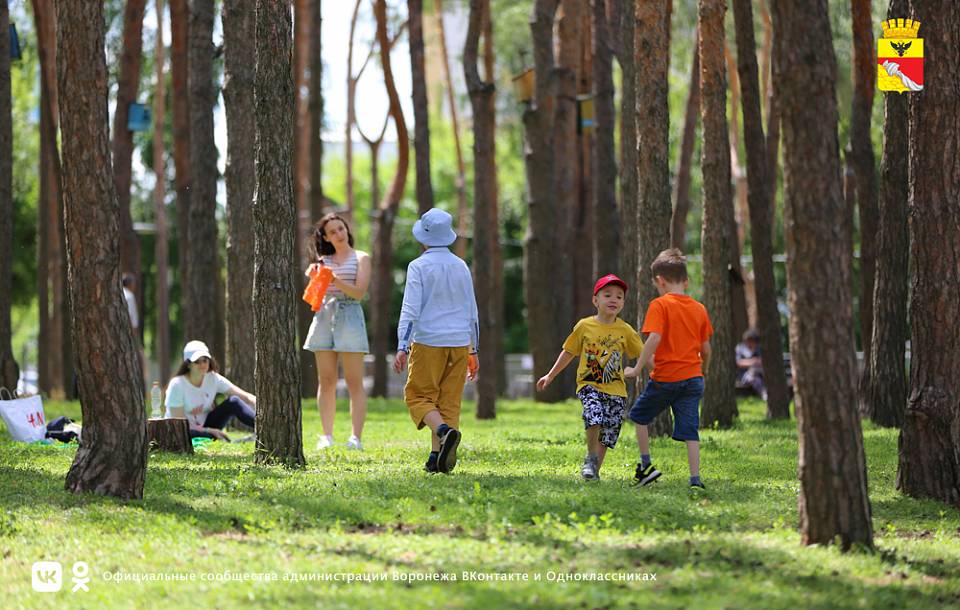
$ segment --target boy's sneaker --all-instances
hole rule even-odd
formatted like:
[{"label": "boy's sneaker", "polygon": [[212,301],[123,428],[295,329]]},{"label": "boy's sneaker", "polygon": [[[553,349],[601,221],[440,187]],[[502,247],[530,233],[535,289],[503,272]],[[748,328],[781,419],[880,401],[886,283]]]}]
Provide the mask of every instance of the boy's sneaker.
[{"label": "boy's sneaker", "polygon": [[346,447],[348,449],[362,451],[363,447],[361,441],[355,435],[351,435],[347,442]]},{"label": "boy's sneaker", "polygon": [[461,439],[461,434],[458,430],[447,427],[440,439],[440,449],[438,457],[438,471],[442,473],[449,474],[453,469],[457,462],[457,458],[456,451]]},{"label": "boy's sneaker", "polygon": [[659,471],[651,464],[644,468],[641,463],[638,463],[635,474],[633,484],[636,486],[645,486],[653,482],[659,478],[663,474]]},{"label": "boy's sneaker", "polygon": [[425,463],[424,470],[429,473],[439,473],[438,462],[438,456],[435,454],[431,454],[428,458],[427,462]]},{"label": "boy's sneaker", "polygon": [[320,450],[332,447],[334,443],[332,435],[320,435],[316,447],[316,449]]},{"label": "boy's sneaker", "polygon": [[693,490],[705,490],[705,485],[701,482],[697,482],[695,483],[691,483],[690,485],[690,489]]},{"label": "boy's sneaker", "polygon": [[593,456],[587,455],[581,469],[581,475],[583,479],[589,481],[594,480],[598,480],[599,478],[597,458]]}]

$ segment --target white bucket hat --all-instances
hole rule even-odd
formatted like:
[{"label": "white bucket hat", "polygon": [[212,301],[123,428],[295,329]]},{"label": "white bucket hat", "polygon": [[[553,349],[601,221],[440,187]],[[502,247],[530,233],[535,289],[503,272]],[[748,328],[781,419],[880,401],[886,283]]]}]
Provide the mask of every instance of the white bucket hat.
[{"label": "white bucket hat", "polygon": [[451,245],[458,237],[452,228],[452,215],[438,208],[432,208],[426,212],[414,225],[412,232],[417,241],[428,247],[443,247]]}]

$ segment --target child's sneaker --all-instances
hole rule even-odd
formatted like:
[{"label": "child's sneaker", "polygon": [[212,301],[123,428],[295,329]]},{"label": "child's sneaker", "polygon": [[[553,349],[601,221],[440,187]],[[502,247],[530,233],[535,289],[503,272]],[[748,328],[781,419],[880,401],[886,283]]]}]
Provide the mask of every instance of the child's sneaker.
[{"label": "child's sneaker", "polygon": [[320,435],[316,447],[316,449],[320,450],[332,447],[334,443],[332,435]]},{"label": "child's sneaker", "polygon": [[449,474],[453,469],[457,462],[456,451],[461,438],[461,434],[458,430],[447,427],[440,439],[440,449],[438,457],[438,468],[439,472]]},{"label": "child's sneaker", "polygon": [[599,478],[597,458],[593,456],[587,455],[581,469],[581,475],[584,480],[598,480]]},{"label": "child's sneaker", "polygon": [[705,485],[701,482],[697,481],[699,482],[694,483],[690,483],[690,487],[691,491],[697,491],[704,490],[705,492]]},{"label": "child's sneaker", "polygon": [[361,442],[359,438],[354,435],[351,435],[347,442],[346,447],[351,450],[363,451],[363,447]]},{"label": "child's sneaker", "polygon": [[427,462],[425,463],[424,470],[429,473],[439,473],[438,462],[438,457],[437,453],[431,453],[428,458]]},{"label": "child's sneaker", "polygon": [[655,468],[651,463],[645,468],[643,468],[642,463],[638,463],[635,474],[633,484],[636,486],[645,486],[653,482],[659,478],[662,473]]}]

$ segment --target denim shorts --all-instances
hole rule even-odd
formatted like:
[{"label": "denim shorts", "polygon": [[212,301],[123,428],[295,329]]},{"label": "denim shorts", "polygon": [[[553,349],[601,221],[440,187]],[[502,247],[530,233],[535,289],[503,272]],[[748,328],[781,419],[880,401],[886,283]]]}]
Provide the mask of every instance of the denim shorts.
[{"label": "denim shorts", "polygon": [[302,349],[312,351],[354,352],[369,353],[369,347],[363,311],[359,301],[351,299],[331,298],[326,301],[321,309],[315,314]]},{"label": "denim shorts", "polygon": [[673,382],[660,382],[651,379],[643,392],[637,399],[629,413],[629,418],[637,424],[647,425],[667,407],[672,407],[674,422],[673,439],[679,441],[699,441],[699,404],[704,392],[704,377],[695,377],[689,379]]}]

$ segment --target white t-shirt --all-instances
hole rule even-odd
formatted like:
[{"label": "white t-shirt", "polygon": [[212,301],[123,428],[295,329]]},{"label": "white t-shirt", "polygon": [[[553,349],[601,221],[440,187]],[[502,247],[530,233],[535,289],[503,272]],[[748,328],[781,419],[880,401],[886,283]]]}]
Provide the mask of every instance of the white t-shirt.
[{"label": "white t-shirt", "polygon": [[125,301],[131,321],[132,326],[135,328],[139,328],[139,324],[137,303],[135,295],[127,288],[123,286],[123,293]]},{"label": "white t-shirt", "polygon": [[[186,375],[176,376],[171,379],[167,387],[165,401],[166,411],[165,418],[172,418],[171,408],[183,407],[185,416],[192,427],[202,427],[209,412],[213,410],[215,397],[219,394],[225,394],[234,387],[230,381],[218,373],[212,372],[205,375],[200,387],[193,385]],[[202,411],[195,415],[190,411],[201,406]]]}]

